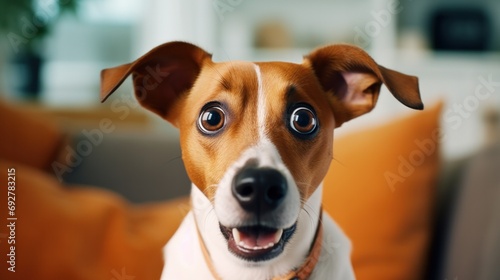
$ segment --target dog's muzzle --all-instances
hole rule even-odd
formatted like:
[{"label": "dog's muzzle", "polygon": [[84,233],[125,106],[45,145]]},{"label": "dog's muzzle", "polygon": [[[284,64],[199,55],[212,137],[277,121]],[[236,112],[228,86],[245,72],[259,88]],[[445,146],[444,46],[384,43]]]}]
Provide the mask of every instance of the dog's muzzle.
[{"label": "dog's muzzle", "polygon": [[243,225],[236,228],[230,228],[220,225],[221,232],[228,242],[228,248],[234,254],[246,260],[253,261],[262,261],[271,259],[279,255],[283,250],[286,243],[293,234],[296,227],[296,223],[287,229],[270,227],[269,224],[265,226],[259,222],[265,216],[271,213],[283,204],[288,191],[288,185],[287,180],[282,173],[272,168],[264,167],[259,168],[255,167],[245,167],[236,174],[233,180],[231,188],[233,196],[244,211],[253,216],[256,222],[249,225]]}]

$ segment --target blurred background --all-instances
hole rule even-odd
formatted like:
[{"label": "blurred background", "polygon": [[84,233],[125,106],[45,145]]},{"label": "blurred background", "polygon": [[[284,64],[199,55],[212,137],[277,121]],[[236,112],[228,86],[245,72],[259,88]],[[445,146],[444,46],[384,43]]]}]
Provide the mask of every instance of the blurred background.
[{"label": "blurred background", "polygon": [[[238,60],[280,60],[300,63],[303,56],[318,46],[333,43],[348,43],[357,45],[368,51],[380,65],[419,77],[422,97],[427,109],[442,99],[444,107],[440,120],[442,133],[440,154],[426,153],[418,144],[410,143],[409,152],[390,158],[397,168],[401,179],[396,190],[389,188],[381,173],[370,179],[382,181],[383,188],[372,187],[391,203],[400,201],[409,206],[406,212],[389,204],[391,214],[399,214],[410,228],[393,226],[411,235],[426,225],[421,216],[433,222],[429,259],[425,264],[433,277],[395,278],[400,279],[445,279],[442,273],[431,271],[446,271],[446,279],[470,279],[487,280],[500,279],[497,261],[500,257],[499,188],[500,132],[500,0],[274,0],[0,0],[0,158],[38,168],[65,183],[98,186],[113,190],[133,202],[162,201],[189,194],[190,184],[182,164],[177,130],[138,105],[133,95],[130,78],[103,104],[99,103],[100,70],[130,62],[161,43],[176,40],[192,42],[212,53],[215,61]],[[346,124],[336,131],[337,135],[398,119],[410,112],[384,88],[374,112]],[[408,156],[421,155],[415,170],[427,174],[427,180],[417,180],[413,173],[402,179],[401,160]],[[396,238],[396,251],[407,244],[409,239]],[[388,142],[384,148],[398,153],[397,144]],[[373,220],[385,218],[393,224],[392,216],[383,212]],[[380,258],[370,264],[378,268],[381,259],[395,262],[390,258]],[[430,202],[437,211],[425,215]],[[354,198],[369,197],[370,193],[355,193]],[[446,255],[443,249],[450,241],[450,251]],[[371,213],[375,211],[357,209],[353,212]],[[419,197],[417,190],[430,195]],[[440,195],[434,204],[435,190]],[[449,263],[446,270],[439,263]],[[419,260],[416,266],[423,266],[424,261]],[[413,213],[415,225],[409,221]],[[409,200],[401,199],[406,192]]]},{"label": "blurred background", "polygon": [[[427,105],[438,99],[444,99],[446,103],[443,125],[448,137],[443,152],[447,158],[462,157],[493,138],[484,119],[493,120],[500,106],[498,81],[500,81],[500,18],[500,2],[493,0],[421,0],[417,1],[359,0],[272,1],[256,0],[173,1],[149,0],[34,0],[10,1],[2,0],[0,5],[0,91],[3,98],[37,107],[54,113],[85,118],[77,113],[109,109],[109,105],[99,105],[99,73],[101,69],[131,61],[160,43],[175,40],[184,40],[197,44],[213,54],[215,60],[243,59],[248,60],[280,60],[300,62],[302,56],[319,45],[342,42],[359,45],[367,50],[379,63],[420,77],[422,95]],[[383,94],[382,99],[374,114],[366,118],[375,119],[376,115],[393,115],[405,110],[387,94]],[[131,95],[130,83],[122,87],[123,94]],[[498,82],[483,88],[484,80]],[[485,98],[475,96],[476,91],[484,92]],[[142,116],[136,116],[128,121],[137,121]]]}]

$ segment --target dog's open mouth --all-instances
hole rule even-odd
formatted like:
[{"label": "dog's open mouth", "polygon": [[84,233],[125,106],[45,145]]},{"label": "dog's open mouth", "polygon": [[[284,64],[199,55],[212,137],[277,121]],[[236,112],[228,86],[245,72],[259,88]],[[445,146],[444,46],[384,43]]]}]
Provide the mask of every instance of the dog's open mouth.
[{"label": "dog's open mouth", "polygon": [[231,252],[237,256],[250,261],[263,261],[271,259],[281,254],[287,241],[288,241],[295,231],[296,225],[295,223],[294,225],[286,229],[277,229],[261,226],[251,226],[235,228],[230,228],[220,225],[220,229],[223,235],[226,239],[228,243],[228,247]]}]

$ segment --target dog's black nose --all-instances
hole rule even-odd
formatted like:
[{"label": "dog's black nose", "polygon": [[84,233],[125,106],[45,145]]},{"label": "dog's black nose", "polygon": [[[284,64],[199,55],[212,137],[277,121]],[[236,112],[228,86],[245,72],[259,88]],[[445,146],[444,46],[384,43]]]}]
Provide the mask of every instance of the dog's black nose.
[{"label": "dog's black nose", "polygon": [[255,168],[245,168],[238,172],[234,179],[232,187],[232,193],[241,206],[243,208],[247,211],[261,214],[274,209],[284,200],[287,192],[287,182],[285,177],[281,173],[274,169],[270,168]]}]

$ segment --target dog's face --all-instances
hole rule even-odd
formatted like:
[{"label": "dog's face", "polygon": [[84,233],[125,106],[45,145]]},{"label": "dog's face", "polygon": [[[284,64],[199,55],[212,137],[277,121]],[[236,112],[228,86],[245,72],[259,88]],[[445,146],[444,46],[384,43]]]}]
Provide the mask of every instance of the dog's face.
[{"label": "dog's face", "polygon": [[319,185],[327,170],[332,156],[332,133],[335,122],[328,98],[323,92],[313,73],[305,66],[286,63],[269,63],[227,62],[203,68],[190,93],[183,102],[185,107],[179,121],[184,162],[194,184],[199,187],[213,203],[221,232],[229,244],[228,248],[234,255],[250,261],[268,260],[280,254],[288,240],[293,235],[302,205]]},{"label": "dog's face", "polygon": [[415,78],[378,66],[364,51],[352,46],[340,45],[321,48],[307,56],[302,64],[278,62],[255,63],[238,61],[214,63],[206,52],[190,44],[174,42],[159,47],[132,63],[103,71],[102,99],[106,99],[129,74],[133,73],[136,93],[141,104],[169,121],[180,129],[182,156],[189,176],[193,183],[211,202],[220,235],[226,242],[228,251],[239,260],[255,263],[268,261],[279,257],[296,232],[308,225],[299,223],[299,216],[305,204],[324,178],[333,155],[333,130],[345,122],[369,111],[375,106],[381,85],[384,82],[396,98],[409,107],[420,109],[422,105]]}]

